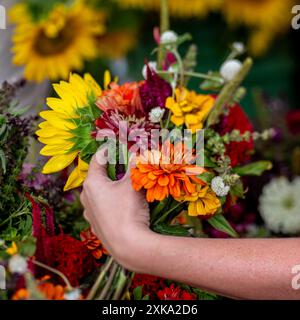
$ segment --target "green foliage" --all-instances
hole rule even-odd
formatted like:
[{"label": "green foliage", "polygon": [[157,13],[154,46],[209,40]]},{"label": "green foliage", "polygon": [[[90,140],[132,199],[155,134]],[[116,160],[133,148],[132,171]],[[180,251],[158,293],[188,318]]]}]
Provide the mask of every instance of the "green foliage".
[{"label": "green foliage", "polygon": [[238,236],[238,234],[236,232],[230,225],[226,219],[222,214],[217,214],[211,218],[207,220],[209,224],[211,224],[214,228],[227,234],[231,236],[232,237],[237,238]]},{"label": "green foliage", "polygon": [[153,226],[153,231],[154,231],[161,234],[177,236],[183,236],[187,237],[191,235],[190,234],[189,231],[185,227],[178,225],[177,225],[158,224],[157,224]]},{"label": "green foliage", "polygon": [[251,163],[241,167],[236,167],[232,169],[233,172],[241,176],[251,175],[254,176],[261,176],[264,171],[272,169],[272,164],[270,161],[262,160],[263,161],[259,161]]}]

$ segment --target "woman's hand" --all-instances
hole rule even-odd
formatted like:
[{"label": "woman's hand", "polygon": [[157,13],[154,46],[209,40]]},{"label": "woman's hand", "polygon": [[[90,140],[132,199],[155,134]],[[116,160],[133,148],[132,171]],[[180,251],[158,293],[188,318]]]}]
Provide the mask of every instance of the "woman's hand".
[{"label": "woman's hand", "polygon": [[105,163],[104,150],[100,150],[97,154],[91,161],[87,177],[84,183],[81,195],[81,201],[85,209],[84,216],[91,225],[93,231],[102,242],[105,247],[116,260],[125,266],[132,269],[139,268],[135,264],[136,256],[143,251],[149,246],[150,238],[156,235],[149,229],[149,210],[148,205],[143,194],[134,191],[132,187],[129,173],[127,173],[121,181],[111,181],[107,175],[106,166],[98,163]]}]

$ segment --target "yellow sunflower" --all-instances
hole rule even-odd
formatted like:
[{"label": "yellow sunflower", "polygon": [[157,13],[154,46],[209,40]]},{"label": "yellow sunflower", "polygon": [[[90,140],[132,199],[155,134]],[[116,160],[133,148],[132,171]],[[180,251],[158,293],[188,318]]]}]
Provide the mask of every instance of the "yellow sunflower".
[{"label": "yellow sunflower", "polygon": [[[179,0],[173,1],[175,0],[169,0],[168,5],[169,3],[169,8],[170,14],[179,17],[202,17],[207,15],[211,11],[217,10],[220,6],[223,0]],[[128,8],[139,8],[147,10],[159,10],[161,1],[159,0],[116,0],[121,7]]]},{"label": "yellow sunflower", "polygon": [[52,80],[62,79],[66,79],[70,71],[82,69],[84,60],[94,59],[97,55],[96,36],[102,35],[105,31],[104,21],[105,19],[104,13],[88,6],[86,2],[81,0],[76,0],[70,5],[56,4],[45,17],[38,20],[34,18],[27,5],[23,3],[15,5],[10,11],[10,21],[16,25],[13,37],[13,64],[25,67],[24,74],[27,80],[39,82],[48,78]]},{"label": "yellow sunflower", "polygon": [[96,152],[97,148],[96,141],[90,136],[93,129],[93,123],[98,114],[99,110],[95,104],[96,99],[101,95],[102,91],[100,87],[95,81],[90,74],[85,74],[83,78],[75,74],[71,74],[69,78],[69,82],[62,81],[58,84],[52,85],[60,98],[47,98],[47,104],[52,110],[42,111],[40,115],[45,121],[39,124],[39,129],[36,133],[40,142],[46,145],[39,153],[42,155],[51,157],[43,168],[42,173],[48,174],[60,171],[72,164],[76,160],[78,160],[78,165],[73,171],[69,177],[64,189],[67,190],[80,186],[83,182],[88,169],[88,164],[83,160],[85,155],[90,155]]},{"label": "yellow sunflower", "polygon": [[221,10],[230,26],[245,25],[251,28],[251,33],[249,43],[249,50],[256,55],[262,54],[267,48],[274,37],[279,33],[286,31],[290,27],[291,13],[291,9],[295,1],[293,0],[227,0],[223,0],[223,4]]},{"label": "yellow sunflower", "polygon": [[97,40],[98,56],[111,59],[117,59],[126,56],[128,52],[136,46],[137,41],[137,37],[136,32],[130,30],[126,30],[122,31],[118,30],[119,31],[114,31],[110,32],[98,37]]}]

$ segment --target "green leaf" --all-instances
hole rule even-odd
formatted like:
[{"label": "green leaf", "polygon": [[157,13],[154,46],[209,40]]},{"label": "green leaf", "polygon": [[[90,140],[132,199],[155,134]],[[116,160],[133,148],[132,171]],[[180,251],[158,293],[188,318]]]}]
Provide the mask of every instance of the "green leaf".
[{"label": "green leaf", "polygon": [[20,254],[24,256],[30,257],[34,255],[36,248],[36,239],[33,237],[28,237],[27,239],[23,241],[18,245]]},{"label": "green leaf", "polygon": [[163,200],[159,202],[158,203],[154,208],[155,209],[151,210],[151,222],[155,221],[158,217],[159,213],[165,208],[168,203],[170,198],[168,197]]},{"label": "green leaf", "polygon": [[233,168],[233,172],[241,176],[252,175],[256,176],[260,176],[264,171],[272,169],[272,164],[270,161],[262,160],[263,161],[259,161],[251,163],[241,167],[237,167]]},{"label": "green leaf", "polygon": [[202,181],[207,183],[208,184],[210,183],[215,175],[211,172],[205,172],[203,173],[199,175],[198,174],[198,178],[202,180]]},{"label": "green leaf", "polygon": [[6,165],[7,163],[4,151],[1,149],[0,150],[0,160],[3,173],[4,175],[6,172]]},{"label": "green leaf", "polygon": [[143,296],[142,298],[142,286],[137,286],[139,287],[136,287],[133,291],[134,300],[142,300]]},{"label": "green leaf", "polygon": [[238,181],[235,185],[231,186],[230,191],[230,195],[233,196],[237,196],[239,198],[245,198],[244,193],[245,195],[245,193],[242,181],[240,180],[238,180]]},{"label": "green leaf", "polygon": [[161,234],[177,236],[181,236],[186,237],[190,235],[189,231],[185,228],[181,226],[177,225],[172,226],[164,224],[157,224],[153,226],[153,231],[154,231]]},{"label": "green leaf", "polygon": [[227,234],[231,236],[236,238],[240,236],[236,233],[236,232],[230,225],[226,219],[222,214],[218,214],[207,220],[214,228]]},{"label": "green leaf", "polygon": [[116,177],[116,166],[117,165],[108,163],[107,167],[108,175],[111,180],[115,181],[117,180]]},{"label": "green leaf", "polygon": [[204,155],[204,166],[205,168],[209,167],[214,168],[217,166],[216,163],[215,163],[211,160],[209,155],[208,152],[205,152]]}]

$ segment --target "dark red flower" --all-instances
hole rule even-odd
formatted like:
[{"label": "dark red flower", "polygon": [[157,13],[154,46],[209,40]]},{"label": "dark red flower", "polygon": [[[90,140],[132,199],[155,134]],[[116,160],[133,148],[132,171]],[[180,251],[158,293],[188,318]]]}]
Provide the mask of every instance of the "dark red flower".
[{"label": "dark red flower", "polygon": [[[249,119],[241,107],[237,104],[236,104],[228,109],[228,115],[224,115],[221,119],[219,123],[216,128],[217,132],[222,136],[235,130],[239,130],[241,134],[245,133],[247,131],[253,132],[253,126]],[[230,158],[232,167],[242,164],[249,160],[253,152],[254,146],[252,137],[249,141],[244,140],[239,142],[233,141],[227,144],[226,145],[226,153]]]},{"label": "dark red flower", "polygon": [[151,299],[155,299],[157,292],[165,287],[164,279],[155,276],[142,274],[135,274],[131,286],[131,290],[135,289],[137,287],[141,286],[142,290],[143,296],[149,295]]},{"label": "dark red flower", "polygon": [[157,295],[160,301],[161,300],[196,300],[197,297],[196,294],[190,292],[181,288],[180,286],[175,286],[175,284],[171,284],[170,286],[165,288],[162,290],[158,291]]},{"label": "dark red flower", "polygon": [[147,65],[147,81],[146,79],[139,89],[140,96],[145,113],[148,113],[151,109],[159,106],[161,107],[165,107],[165,102],[167,98],[172,95],[172,91],[171,86],[154,71]]},{"label": "dark red flower", "polygon": [[295,135],[300,134],[300,110],[292,110],[286,114],[286,124],[290,132]]},{"label": "dark red flower", "polygon": [[95,261],[91,253],[81,241],[74,238],[68,235],[64,234],[59,235],[50,237],[46,237],[44,240],[44,244],[47,248],[47,252],[52,254],[46,256],[46,261],[41,261],[58,270],[64,274],[68,279],[73,286],[78,286],[83,278],[92,272],[95,267]]}]

